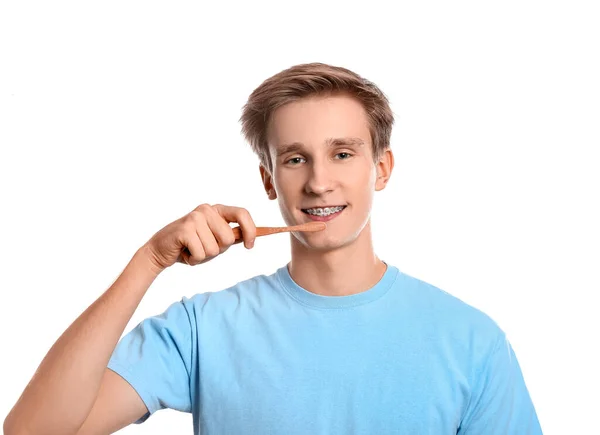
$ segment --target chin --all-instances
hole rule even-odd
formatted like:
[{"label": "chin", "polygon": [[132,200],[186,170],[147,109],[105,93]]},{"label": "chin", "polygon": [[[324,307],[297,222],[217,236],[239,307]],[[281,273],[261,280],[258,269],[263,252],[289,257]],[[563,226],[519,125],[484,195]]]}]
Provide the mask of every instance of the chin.
[{"label": "chin", "polygon": [[318,237],[318,232],[312,233],[304,233],[300,232],[295,234],[295,239],[306,248],[315,251],[324,252],[331,251],[342,248],[352,243],[352,240],[340,240],[339,238],[335,238],[329,235],[328,236]]}]

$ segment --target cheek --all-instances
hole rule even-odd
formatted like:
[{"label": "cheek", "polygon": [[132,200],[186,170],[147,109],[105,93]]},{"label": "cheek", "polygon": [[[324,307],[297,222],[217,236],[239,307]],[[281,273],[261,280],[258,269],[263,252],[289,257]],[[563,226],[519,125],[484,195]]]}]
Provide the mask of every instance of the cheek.
[{"label": "cheek", "polygon": [[280,192],[285,195],[287,194],[294,195],[298,192],[302,190],[303,183],[303,177],[298,173],[295,174],[290,172],[277,174],[275,179],[274,179],[277,192]]},{"label": "cheek", "polygon": [[358,172],[357,170],[356,178],[354,178],[354,182],[356,187],[362,190],[369,191],[374,190],[375,183],[377,178],[377,174],[375,170],[365,171]]},{"label": "cheek", "polygon": [[287,186],[294,183],[294,176],[288,171],[275,169],[273,181],[277,185],[279,189],[283,189]]}]

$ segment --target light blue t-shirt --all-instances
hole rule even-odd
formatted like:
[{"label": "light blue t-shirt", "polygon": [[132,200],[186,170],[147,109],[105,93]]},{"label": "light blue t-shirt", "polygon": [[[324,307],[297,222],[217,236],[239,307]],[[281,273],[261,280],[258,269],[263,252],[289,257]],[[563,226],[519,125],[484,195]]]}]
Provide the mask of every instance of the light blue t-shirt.
[{"label": "light blue t-shirt", "polygon": [[271,275],[256,276],[222,291],[201,293],[172,304],[162,314],[145,319],[120,340],[107,366],[128,381],[139,394],[149,411],[135,423],[142,423],[155,411],[166,408],[192,413],[194,434],[210,435],[223,434],[345,435],[360,434],[448,434],[475,435],[510,434],[525,435],[542,433],[516,357],[503,331],[487,315],[434,286],[404,273],[388,263],[384,276],[370,290],[347,296],[323,296],[309,292],[292,280],[286,264]]}]

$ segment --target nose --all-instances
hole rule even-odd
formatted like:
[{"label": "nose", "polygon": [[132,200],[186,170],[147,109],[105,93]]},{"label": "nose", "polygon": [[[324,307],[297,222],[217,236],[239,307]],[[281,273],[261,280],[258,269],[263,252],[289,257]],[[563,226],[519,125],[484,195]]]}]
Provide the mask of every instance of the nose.
[{"label": "nose", "polygon": [[330,191],[333,190],[333,186],[332,171],[323,163],[317,163],[313,162],[308,172],[308,178],[305,184],[305,192],[318,195],[321,195]]}]

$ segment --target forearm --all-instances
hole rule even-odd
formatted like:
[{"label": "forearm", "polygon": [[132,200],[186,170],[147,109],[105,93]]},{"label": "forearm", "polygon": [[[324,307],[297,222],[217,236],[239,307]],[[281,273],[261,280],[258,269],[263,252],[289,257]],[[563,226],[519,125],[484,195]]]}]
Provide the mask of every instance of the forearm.
[{"label": "forearm", "polygon": [[10,433],[53,434],[65,434],[76,433],[89,414],[97,396],[107,364],[124,330],[144,295],[158,274],[142,247],[136,253],[115,282],[91,305],[79,316],[59,338],[46,355],[19,399],[6,419],[5,428]]}]

